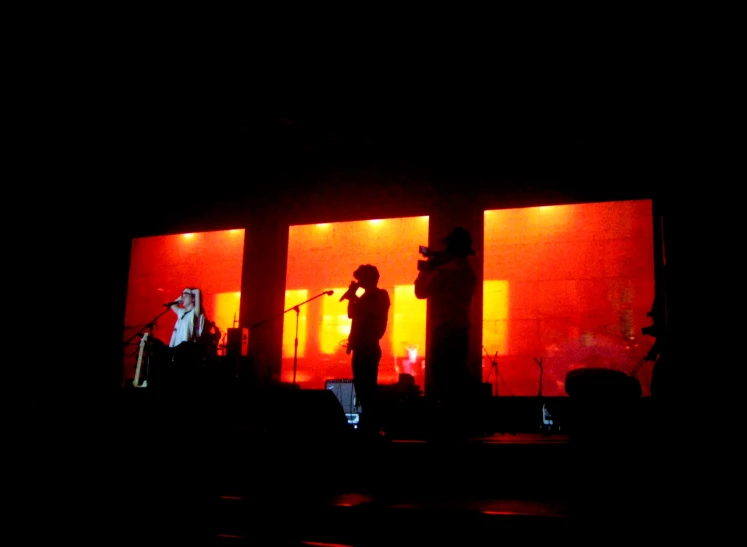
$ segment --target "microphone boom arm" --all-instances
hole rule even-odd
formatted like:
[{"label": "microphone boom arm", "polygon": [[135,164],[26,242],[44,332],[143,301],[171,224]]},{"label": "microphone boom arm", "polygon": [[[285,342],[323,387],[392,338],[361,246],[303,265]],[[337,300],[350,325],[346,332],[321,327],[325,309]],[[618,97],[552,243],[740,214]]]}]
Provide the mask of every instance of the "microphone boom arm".
[{"label": "microphone boom arm", "polygon": [[264,320],[250,326],[250,330],[256,328],[256,327],[274,319],[282,316],[291,311],[296,311],[296,333],[294,343],[293,379],[293,385],[296,384],[297,360],[298,340],[298,329],[300,310],[300,306],[301,306],[324,295],[331,295],[335,292],[332,289],[318,294],[309,299],[283,311],[283,312]]}]

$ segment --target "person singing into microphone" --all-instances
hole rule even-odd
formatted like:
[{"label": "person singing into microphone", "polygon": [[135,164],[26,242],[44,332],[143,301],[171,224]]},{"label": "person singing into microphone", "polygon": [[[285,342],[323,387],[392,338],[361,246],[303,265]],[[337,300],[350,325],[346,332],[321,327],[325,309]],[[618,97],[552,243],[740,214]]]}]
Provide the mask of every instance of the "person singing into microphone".
[{"label": "person singing into microphone", "polygon": [[170,308],[177,315],[168,348],[170,355],[171,368],[166,374],[166,379],[176,391],[186,393],[198,384],[199,377],[198,373],[205,359],[205,349],[201,339],[207,321],[202,299],[202,291],[198,288],[186,287],[180,297],[170,304]]},{"label": "person singing into microphone", "polygon": [[174,348],[185,342],[195,342],[202,333],[205,320],[205,316],[203,308],[201,290],[198,288],[188,288],[183,289],[181,296],[171,303],[171,310],[178,316],[173,330],[169,345],[170,348]]},{"label": "person singing into microphone", "polygon": [[168,345],[160,345],[154,360],[154,368],[148,372],[148,381],[160,396],[189,395],[190,390],[199,384],[198,372],[206,357],[205,339],[214,325],[207,318],[203,303],[202,292],[199,288],[187,287],[177,299],[164,305],[175,313],[176,319]]},{"label": "person singing into microphone", "polygon": [[[352,365],[353,383],[360,412],[359,428],[363,431],[378,434],[379,427],[378,404],[378,370],[382,354],[380,342],[387,328],[390,299],[387,291],[377,287],[380,276],[378,269],[369,263],[359,266],[352,274],[356,281],[351,282],[347,291],[340,300],[348,299],[348,317],[352,320],[346,353],[352,355]],[[360,297],[356,292],[360,287],[364,290]]]}]

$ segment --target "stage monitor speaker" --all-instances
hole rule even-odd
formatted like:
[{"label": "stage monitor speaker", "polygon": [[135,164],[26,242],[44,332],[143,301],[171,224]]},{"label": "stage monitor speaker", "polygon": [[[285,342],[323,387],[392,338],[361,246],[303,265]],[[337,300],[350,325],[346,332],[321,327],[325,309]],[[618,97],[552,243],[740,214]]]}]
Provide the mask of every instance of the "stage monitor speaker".
[{"label": "stage monitor speaker", "polygon": [[337,436],[348,432],[350,428],[346,415],[340,401],[331,390],[277,389],[267,394],[265,402],[266,431],[271,434],[283,434],[292,435],[297,438],[314,438],[318,440]]},{"label": "stage monitor speaker", "polygon": [[350,414],[357,413],[356,404],[357,403],[354,385],[352,379],[327,379],[325,382],[325,390],[331,391],[337,398],[342,406],[345,413]]},{"label": "stage monitor speaker", "polygon": [[[642,392],[640,383],[637,379],[617,370],[598,368],[570,370],[566,376],[565,389],[570,401],[566,431],[577,441],[581,441],[581,446],[588,446],[584,443],[604,443],[596,446],[606,446],[608,442],[618,446],[634,439],[642,422],[641,406]],[[621,461],[620,467],[624,467]]]},{"label": "stage monitor speaker", "polygon": [[226,356],[235,358],[240,356],[245,357],[248,355],[249,338],[249,328],[228,328],[227,333]]},{"label": "stage monitor speaker", "polygon": [[620,371],[601,368],[587,368],[569,371],[566,376],[565,385],[565,391],[570,397],[593,398],[600,398],[631,399],[641,397],[642,393],[639,381],[635,378],[631,377]]},{"label": "stage monitor speaker", "polygon": [[325,382],[325,390],[334,394],[344,410],[348,425],[349,424],[356,428],[360,419],[360,412],[357,406],[357,402],[355,390],[352,379],[327,379]]}]

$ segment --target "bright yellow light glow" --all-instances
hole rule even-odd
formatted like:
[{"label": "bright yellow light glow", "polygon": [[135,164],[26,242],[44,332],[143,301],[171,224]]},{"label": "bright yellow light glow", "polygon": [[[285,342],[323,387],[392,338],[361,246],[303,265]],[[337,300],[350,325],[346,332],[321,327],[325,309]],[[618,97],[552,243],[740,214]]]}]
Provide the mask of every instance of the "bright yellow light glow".
[{"label": "bright yellow light glow", "polygon": [[488,280],[484,282],[483,311],[483,344],[492,357],[496,352],[500,355],[506,355],[508,351],[508,311],[509,301],[508,282],[504,280]]},{"label": "bright yellow light glow", "polygon": [[207,310],[209,318],[213,320],[224,335],[228,328],[232,328],[239,324],[234,325],[234,318],[239,322],[240,292],[229,292],[225,293],[219,293],[215,295],[215,310]]},{"label": "bright yellow light glow", "polygon": [[325,228],[329,227],[329,223],[318,223],[317,225],[316,223],[316,227],[321,228]]},{"label": "bright yellow light glow", "polygon": [[425,332],[423,328],[426,314],[426,300],[417,299],[414,294],[414,285],[399,285],[394,288],[393,306],[394,314],[392,327],[393,331],[393,353],[402,359],[408,358],[407,347],[416,347],[418,358],[423,358],[425,354]]},{"label": "bright yellow light glow", "polygon": [[[338,298],[324,298],[322,302],[322,323],[319,336],[320,353],[329,355],[339,351],[350,332],[351,320],[347,315],[348,300],[340,302]],[[334,288],[334,294],[344,294],[347,288]],[[364,292],[360,288],[359,293]]]},{"label": "bright yellow light glow", "polygon": [[382,223],[382,220],[380,219],[371,219],[373,220],[369,220],[369,223],[373,225],[378,225]]},{"label": "bright yellow light glow", "polygon": [[195,234],[193,233],[187,233],[183,234],[183,236],[185,239],[189,239],[194,238]]},{"label": "bright yellow light glow", "polygon": [[[306,312],[309,306],[300,306],[298,314],[294,311],[287,312],[284,316],[283,337],[282,354],[285,356],[293,356],[295,351],[296,325],[296,320],[298,315],[298,341],[297,357],[303,357],[306,345],[307,325],[307,316]],[[285,295],[285,309],[289,309],[309,299],[308,290],[300,290],[286,290]]]}]

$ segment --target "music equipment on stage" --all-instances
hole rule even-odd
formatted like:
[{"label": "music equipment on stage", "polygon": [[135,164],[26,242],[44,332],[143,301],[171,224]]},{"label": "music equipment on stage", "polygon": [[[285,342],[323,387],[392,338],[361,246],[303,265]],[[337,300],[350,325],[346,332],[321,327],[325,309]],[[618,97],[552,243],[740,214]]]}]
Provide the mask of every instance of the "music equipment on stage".
[{"label": "music equipment on stage", "polygon": [[342,406],[344,412],[348,423],[356,428],[360,418],[360,409],[357,404],[357,400],[355,390],[352,379],[327,379],[325,382],[325,390],[330,391],[334,394]]},{"label": "music equipment on stage", "polygon": [[143,356],[144,350],[147,340],[148,336],[147,332],[143,333],[138,354],[137,364],[136,366],[135,377],[133,381],[133,387],[139,388],[143,388],[147,387],[147,379],[140,384],[140,375]]},{"label": "music equipment on stage", "polygon": [[640,405],[635,402],[642,400],[642,389],[639,381],[618,370],[600,368],[573,369],[566,374],[565,391],[570,396],[569,421],[571,435],[578,439],[611,439],[625,433],[630,433],[640,418]]},{"label": "music equipment on stage", "polygon": [[541,428],[544,433],[549,434],[553,431],[554,421],[552,415],[548,409],[546,404],[542,404],[542,426]]},{"label": "music equipment on stage", "polygon": [[248,356],[249,337],[249,328],[227,328],[226,357],[236,357],[240,356],[244,357]]},{"label": "music equipment on stage", "polygon": [[566,375],[565,384],[565,391],[570,397],[610,399],[633,399],[642,397],[642,391],[640,383],[637,379],[617,370],[600,368],[571,369]]}]

